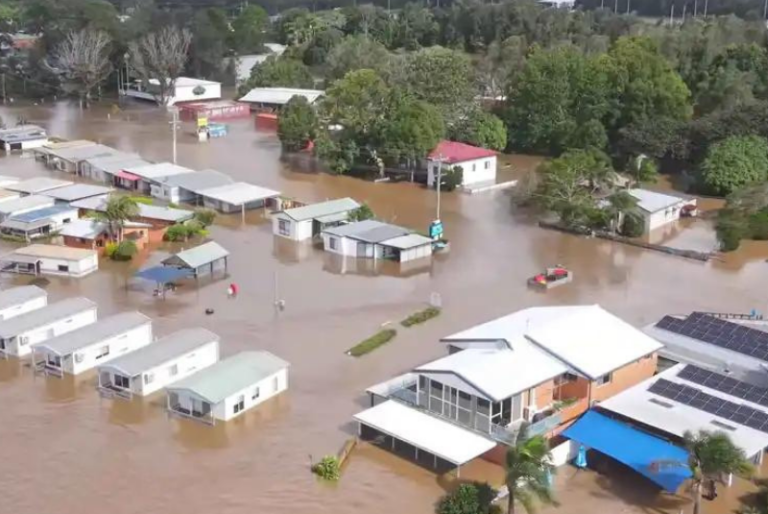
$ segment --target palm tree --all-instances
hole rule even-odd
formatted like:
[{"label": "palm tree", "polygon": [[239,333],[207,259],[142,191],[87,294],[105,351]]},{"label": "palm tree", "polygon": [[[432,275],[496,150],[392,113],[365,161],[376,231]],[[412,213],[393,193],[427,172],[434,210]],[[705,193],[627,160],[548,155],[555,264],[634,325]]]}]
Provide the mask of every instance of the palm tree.
[{"label": "palm tree", "polygon": [[621,233],[624,222],[625,215],[633,209],[637,204],[637,200],[626,191],[624,189],[613,194],[607,198],[609,205],[609,210],[615,224],[613,228],[617,233]]},{"label": "palm tree", "polygon": [[688,462],[672,461],[659,461],[652,463],[652,467],[658,470],[663,468],[676,467],[688,468],[691,473],[691,488],[693,493],[694,505],[693,514],[701,514],[702,487],[706,481],[721,480],[723,476],[734,473],[745,476],[751,475],[753,471],[752,465],[747,461],[743,450],[737,447],[726,433],[701,430],[696,434],[689,431],[684,432],[684,445],[689,454]]},{"label": "palm tree", "polygon": [[508,514],[514,514],[516,501],[520,502],[528,514],[532,514],[535,510],[535,500],[549,504],[555,503],[550,486],[550,478],[554,469],[547,441],[541,436],[527,438],[527,432],[524,427],[518,434],[516,444],[507,450],[505,471],[508,494]]},{"label": "palm tree", "polygon": [[128,196],[120,195],[112,195],[108,201],[104,211],[95,213],[94,219],[107,223],[109,233],[111,238],[117,241],[119,244],[122,240],[123,229],[126,221],[139,214],[139,207],[135,199]]}]

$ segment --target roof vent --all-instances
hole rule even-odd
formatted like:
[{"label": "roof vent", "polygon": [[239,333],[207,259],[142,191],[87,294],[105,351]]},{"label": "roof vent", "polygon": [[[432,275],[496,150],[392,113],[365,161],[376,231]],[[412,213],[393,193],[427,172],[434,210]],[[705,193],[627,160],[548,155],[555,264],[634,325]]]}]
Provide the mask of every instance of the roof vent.
[{"label": "roof vent", "polygon": [[656,404],[665,408],[670,409],[674,407],[674,405],[663,401],[656,398],[650,398],[648,401],[652,403]]},{"label": "roof vent", "polygon": [[731,431],[735,431],[736,427],[727,424],[719,421],[717,420],[713,420],[712,419],[711,424],[724,429]]}]

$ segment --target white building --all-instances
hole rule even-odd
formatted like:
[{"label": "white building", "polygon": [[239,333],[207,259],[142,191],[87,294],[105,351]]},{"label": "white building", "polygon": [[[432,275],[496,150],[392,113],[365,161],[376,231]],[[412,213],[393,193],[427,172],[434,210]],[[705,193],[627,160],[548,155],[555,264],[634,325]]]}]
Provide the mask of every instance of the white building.
[{"label": "white building", "polygon": [[250,77],[253,67],[264,63],[268,58],[273,56],[278,57],[284,53],[287,47],[284,45],[273,43],[266,43],[263,45],[268,51],[267,53],[259,54],[239,55],[231,59],[235,60],[236,70],[236,80],[238,84],[247,81]]},{"label": "white building", "polygon": [[151,185],[151,196],[173,203],[185,203],[196,204],[201,201],[200,192],[204,190],[231,184],[234,182],[228,175],[214,170],[204,170],[191,173],[186,173],[167,176],[159,179]]},{"label": "white building", "polygon": [[28,242],[36,238],[48,236],[54,234],[65,226],[79,218],[79,210],[67,204],[60,204],[8,217],[0,223],[0,232],[4,234],[23,238]]},{"label": "white building", "polygon": [[138,154],[121,152],[113,155],[88,159],[81,163],[81,175],[84,177],[94,181],[110,184],[115,184],[115,175],[127,168],[134,167],[149,166],[151,162],[142,159]]},{"label": "white building", "polygon": [[23,195],[34,195],[53,190],[59,188],[73,185],[72,181],[56,179],[47,177],[36,177],[16,182],[5,186],[5,189],[21,193]]},{"label": "white building", "polygon": [[677,221],[680,217],[684,207],[687,205],[696,205],[696,199],[688,199],[662,193],[641,189],[631,189],[627,192],[638,201],[637,202],[635,211],[641,216],[644,222],[644,232],[647,234],[656,229]]},{"label": "white building", "polygon": [[7,152],[14,151],[21,151],[40,147],[48,143],[48,137],[45,130],[39,126],[31,125],[24,125],[0,130],[0,148]]},{"label": "white building", "polygon": [[152,323],[151,319],[137,311],[121,313],[105,318],[83,327],[32,345],[33,368],[60,376],[65,373],[72,375],[77,375],[93,368],[102,363],[108,362],[152,343]]},{"label": "white building", "polygon": [[2,265],[2,271],[24,274],[41,275],[49,275],[79,278],[98,270],[98,254],[95,250],[43,244],[34,244],[17,250],[0,258]]},{"label": "white building", "polygon": [[497,171],[497,157],[495,151],[458,142],[444,140],[429,154],[427,166],[428,174],[428,187],[435,187],[440,163],[443,171],[450,167],[458,166],[462,168],[463,174],[462,185],[464,186],[495,183]]},{"label": "white building", "polygon": [[226,185],[199,190],[197,193],[202,200],[205,207],[225,213],[236,213],[251,209],[278,206],[281,192],[244,182],[234,182]]},{"label": "white building", "polygon": [[191,328],[175,332],[157,341],[151,345],[98,367],[98,388],[107,393],[115,393],[119,396],[129,398],[133,395],[147,396],[214,364],[219,361],[219,336],[203,328]]},{"label": "white building", "polygon": [[77,297],[60,301],[55,303],[0,322],[0,352],[10,356],[22,357],[31,354],[31,345],[77,329],[96,321],[97,313],[97,305],[89,299],[81,297]]},{"label": "white building", "polygon": [[36,286],[18,286],[0,292],[0,321],[10,319],[47,305],[47,292]]},{"label": "white building", "polygon": [[227,421],[239,416],[249,409],[286,390],[288,386],[288,363],[266,351],[247,351],[225,359],[167,388],[167,397],[168,409],[173,413],[211,424],[217,421]]},{"label": "white building", "polygon": [[252,110],[279,110],[295,96],[301,96],[307,99],[308,103],[312,104],[316,102],[318,98],[324,95],[324,91],[320,90],[289,88],[271,87],[258,87],[251,90],[243,97],[238,101],[250,104]]},{"label": "white building", "polygon": [[[207,80],[185,77],[178,77],[175,82],[173,91],[167,93],[167,105],[171,106],[177,103],[182,102],[212,100],[216,100],[221,98],[221,83]],[[159,87],[160,83],[158,79],[151,79],[147,88],[140,80],[131,84],[123,91],[126,96],[149,101],[158,102],[159,96]]]},{"label": "white building", "polygon": [[96,197],[99,198],[105,198],[114,190],[110,187],[79,183],[61,187],[38,193],[42,196],[53,197],[57,202],[68,204],[72,202]]},{"label": "white building", "polygon": [[272,217],[274,234],[295,241],[302,241],[310,239],[320,234],[323,230],[347,221],[350,213],[360,207],[359,203],[350,198],[342,198],[289,209],[274,213]]},{"label": "white building", "polygon": [[[152,193],[152,188],[160,185],[162,180],[168,177],[183,174],[195,173],[195,170],[167,162],[152,164],[146,166],[128,167],[124,168],[122,172],[115,175],[121,179],[126,180],[132,176],[139,178],[133,181],[129,189],[134,189],[143,194],[148,195]],[[125,186],[122,182],[120,185]]]},{"label": "white building", "polygon": [[56,201],[52,198],[36,195],[31,195],[24,197],[0,201],[0,221],[13,216],[40,209],[54,206]]},{"label": "white building", "polygon": [[384,223],[374,220],[367,220],[325,229],[322,233],[323,242],[325,251],[349,257],[380,259],[389,259],[398,262],[406,262],[417,259],[431,257],[432,253],[432,240],[401,227]]},{"label": "white building", "polygon": [[35,151],[42,155],[42,157],[48,166],[56,170],[76,174],[81,174],[82,165],[87,159],[110,156],[121,153],[119,150],[104,145],[88,142],[89,144],[79,144],[66,147],[48,145]]}]

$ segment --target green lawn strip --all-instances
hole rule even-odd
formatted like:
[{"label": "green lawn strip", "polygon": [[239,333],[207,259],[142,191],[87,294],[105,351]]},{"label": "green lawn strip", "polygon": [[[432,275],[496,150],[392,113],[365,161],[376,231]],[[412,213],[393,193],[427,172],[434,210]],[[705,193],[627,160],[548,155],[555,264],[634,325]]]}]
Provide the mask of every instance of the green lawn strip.
[{"label": "green lawn strip", "polygon": [[347,353],[352,356],[357,357],[364,355],[389,342],[396,336],[397,331],[393,329],[385,329],[380,331],[351,348]]},{"label": "green lawn strip", "polygon": [[441,309],[434,307],[429,307],[421,311],[415,313],[409,316],[401,322],[402,326],[407,328],[417,324],[423,323],[437,316],[441,313]]}]

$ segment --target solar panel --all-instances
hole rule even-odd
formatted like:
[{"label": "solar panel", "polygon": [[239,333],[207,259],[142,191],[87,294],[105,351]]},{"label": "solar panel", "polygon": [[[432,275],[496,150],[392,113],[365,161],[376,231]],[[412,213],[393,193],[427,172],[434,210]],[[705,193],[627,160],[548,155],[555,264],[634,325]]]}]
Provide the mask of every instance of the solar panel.
[{"label": "solar panel", "polygon": [[[659,379],[647,389],[650,392],[677,402],[715,415],[728,420],[768,434],[768,414],[746,405],[741,405],[709,394],[699,389],[682,384],[675,383],[665,379]],[[703,376],[707,370],[700,369],[687,371],[685,376]]]},{"label": "solar panel", "polygon": [[768,389],[756,386],[692,365],[688,365],[676,375],[687,381],[737,397],[753,403],[768,407]]},{"label": "solar panel", "polygon": [[720,347],[751,356],[761,360],[768,361],[768,333],[763,331],[735,323],[700,312],[694,312],[686,318],[682,319],[666,316],[656,323],[656,327]]}]

